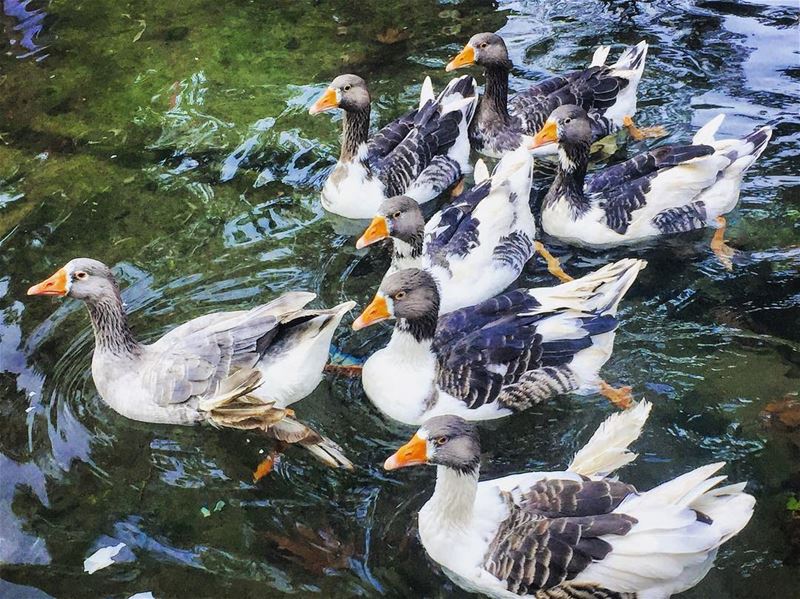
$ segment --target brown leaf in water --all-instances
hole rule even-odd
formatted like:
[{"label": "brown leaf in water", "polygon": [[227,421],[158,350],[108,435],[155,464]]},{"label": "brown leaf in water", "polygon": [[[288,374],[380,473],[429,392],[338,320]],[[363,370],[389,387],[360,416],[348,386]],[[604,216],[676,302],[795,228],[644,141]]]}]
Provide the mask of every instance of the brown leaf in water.
[{"label": "brown leaf in water", "polygon": [[328,527],[322,528],[316,531],[300,523],[296,523],[296,538],[269,533],[265,533],[266,538],[274,543],[281,549],[291,554],[291,559],[311,573],[320,575],[331,569],[344,569],[348,567],[349,561],[355,554],[355,545],[350,541],[342,542],[335,537],[333,531]]},{"label": "brown leaf in water", "polygon": [[785,426],[791,429],[800,427],[800,400],[797,396],[787,395],[783,399],[772,402],[766,406],[764,415],[767,421],[774,423],[776,419]]},{"label": "brown leaf in water", "polygon": [[407,39],[410,37],[410,32],[406,29],[400,29],[392,27],[389,27],[376,36],[376,40],[384,44],[391,45]]}]

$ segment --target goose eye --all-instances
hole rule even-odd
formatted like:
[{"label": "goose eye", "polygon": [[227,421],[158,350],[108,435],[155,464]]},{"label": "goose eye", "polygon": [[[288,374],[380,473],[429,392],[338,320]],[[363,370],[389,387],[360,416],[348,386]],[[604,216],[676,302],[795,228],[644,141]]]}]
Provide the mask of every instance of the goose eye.
[{"label": "goose eye", "polygon": [[73,274],[76,279],[82,280],[86,279],[89,275],[85,272],[83,271],[79,271]]},{"label": "goose eye", "polygon": [[393,214],[393,218],[397,219],[400,218],[402,212],[398,211]]},{"label": "goose eye", "polygon": [[406,292],[404,291],[399,291],[394,295],[395,300],[401,300],[406,296]]},{"label": "goose eye", "polygon": [[348,84],[344,86],[343,90],[346,92],[350,90],[352,85]]},{"label": "goose eye", "polygon": [[483,49],[485,49],[488,45],[488,43],[484,42],[480,44],[480,48]]},{"label": "goose eye", "polygon": [[564,123],[565,124],[569,124],[571,122],[571,118],[567,118],[563,121]]},{"label": "goose eye", "polygon": [[445,444],[448,440],[449,439],[445,436],[440,436],[435,439],[434,442],[437,446],[441,446]]}]

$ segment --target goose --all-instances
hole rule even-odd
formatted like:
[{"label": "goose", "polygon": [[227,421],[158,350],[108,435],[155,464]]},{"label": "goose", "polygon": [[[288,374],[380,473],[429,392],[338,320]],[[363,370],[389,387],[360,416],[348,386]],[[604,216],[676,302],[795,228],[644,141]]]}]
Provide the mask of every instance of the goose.
[{"label": "goose", "polygon": [[559,159],[556,177],[543,201],[541,215],[542,226],[545,232],[568,243],[595,249],[600,249],[634,243],[664,235],[684,232],[714,225],[718,227],[711,246],[726,268],[731,269],[733,250],[724,242],[725,214],[735,208],[744,174],[764,150],[772,134],[772,128],[764,125],[742,139],[715,140],[715,135],[725,117],[720,113],[695,134],[691,145],[667,145],[641,153],[622,163],[603,169],[586,180],[589,146],[591,139],[591,122],[583,108],[572,105],[556,109],[533,139],[532,147],[558,142]]},{"label": "goose", "polygon": [[536,228],[529,204],[533,159],[529,151],[522,147],[504,157],[497,166],[491,179],[482,160],[475,165],[476,186],[462,193],[454,202],[435,214],[426,225],[419,204],[408,196],[398,196],[384,200],[377,214],[355,245],[359,250],[390,236],[393,244],[392,262],[387,275],[408,268],[421,268],[430,272],[436,280],[440,291],[439,315],[486,300],[504,290],[518,278],[524,266],[533,254],[535,246],[544,252],[542,245],[534,241]]},{"label": "goose", "polygon": [[386,470],[429,464],[436,466],[435,491],[418,513],[419,535],[425,551],[459,587],[494,598],[579,599],[663,599],[697,585],[711,569],[719,547],[744,529],[753,514],[755,499],[744,491],[746,483],[718,486],[726,477],[716,475],[725,462],[702,466],[643,493],[609,475],[638,457],[627,448],[640,435],[651,405],[644,401],[625,411],[608,417],[563,472],[528,472],[479,482],[480,440],[475,424],[454,415],[440,415],[425,422],[407,444],[400,448],[383,463]]},{"label": "goose", "polygon": [[346,74],[336,78],[308,111],[312,115],[339,108],[344,111],[342,143],[338,162],[323,186],[322,205],[329,212],[351,219],[367,219],[373,217],[384,199],[404,193],[421,204],[435,198],[448,188],[459,185],[464,174],[471,172],[467,129],[477,103],[474,78],[467,76],[454,79],[435,99],[429,77],[423,83],[419,107],[385,126],[369,140],[370,95],[364,80],[356,75]]},{"label": "goose", "polygon": [[614,389],[598,378],[598,371],[610,356],[617,326],[616,307],[646,263],[626,258],[573,281],[550,288],[514,290],[439,317],[440,296],[435,278],[423,269],[404,269],[385,278],[371,303],[352,324],[355,331],[384,320],[397,319],[389,344],[368,357],[362,369],[362,384],[367,397],[385,416],[415,426],[434,415],[450,413],[472,420],[495,419],[513,414],[558,394],[598,390],[620,408],[631,402],[630,388]]},{"label": "goose", "polygon": [[[529,146],[530,139],[541,127],[554,109],[564,104],[578,104],[591,111],[593,139],[598,140],[623,128],[635,139],[664,136],[665,132],[662,127],[639,129],[633,125],[632,117],[636,112],[637,88],[643,72],[648,46],[644,41],[625,50],[614,65],[605,65],[610,48],[604,45],[596,50],[590,68],[549,78],[509,98],[509,76],[512,66],[504,40],[499,35],[487,32],[474,35],[459,54],[446,65],[446,72],[476,64],[484,67],[486,80],[484,91],[469,129],[469,138],[473,148],[489,157],[498,157],[523,145]],[[553,146],[537,149],[538,155],[553,155],[557,151]]]},{"label": "goose", "polygon": [[260,431],[283,442],[299,444],[329,466],[353,467],[335,443],[293,418],[295,412],[287,407],[311,393],[321,380],[333,333],[342,318],[355,304],[346,302],[327,310],[304,309],[316,295],[305,292],[286,293],[266,304],[247,310],[213,313],[193,319],[173,329],[152,344],[139,343],[129,327],[117,282],[111,270],[101,262],[87,257],[72,260],[47,279],[29,288],[27,295],[69,297],[82,300],[87,307],[94,334],[95,346],[92,361],[92,376],[101,399],[116,412],[129,419],[156,424],[194,425],[205,422],[215,426]]}]

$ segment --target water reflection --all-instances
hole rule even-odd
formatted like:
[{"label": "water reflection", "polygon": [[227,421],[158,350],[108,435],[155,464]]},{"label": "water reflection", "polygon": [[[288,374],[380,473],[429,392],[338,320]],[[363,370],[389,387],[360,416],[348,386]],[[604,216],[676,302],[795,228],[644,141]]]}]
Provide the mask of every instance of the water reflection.
[{"label": "water reflection", "polygon": [[8,42],[18,58],[22,59],[32,57],[39,61],[45,59],[48,55],[44,52],[48,46],[39,43],[39,37],[44,28],[44,21],[47,16],[44,8],[35,8],[44,3],[37,0],[3,0],[3,12],[5,16],[12,20],[10,35]]}]

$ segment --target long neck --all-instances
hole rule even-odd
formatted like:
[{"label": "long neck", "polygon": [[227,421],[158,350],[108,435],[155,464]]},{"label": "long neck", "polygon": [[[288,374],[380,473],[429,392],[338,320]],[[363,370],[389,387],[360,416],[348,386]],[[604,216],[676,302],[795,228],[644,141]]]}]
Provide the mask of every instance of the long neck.
[{"label": "long neck", "polygon": [[505,120],[509,120],[508,105],[508,94],[510,65],[506,66],[493,65],[487,67],[485,71],[486,81],[484,93],[481,103],[481,110],[485,112],[488,111],[500,116]]},{"label": "long neck", "polygon": [[558,150],[559,159],[556,177],[551,189],[558,191],[559,196],[564,195],[576,208],[585,209],[588,204],[583,192],[588,162],[590,146],[588,142],[568,143],[560,143]]},{"label": "long neck", "polygon": [[117,292],[94,301],[86,302],[94,332],[95,340],[97,350],[109,352],[119,356],[132,355],[138,355],[141,351],[141,347],[134,337],[129,327],[120,296]]},{"label": "long neck", "polygon": [[423,231],[421,230],[415,235],[409,239],[405,240],[397,238],[392,238],[393,242],[393,252],[392,263],[396,268],[402,265],[406,269],[411,261],[415,261],[421,257],[423,246]]},{"label": "long neck", "polygon": [[340,161],[344,162],[350,160],[357,155],[359,146],[368,141],[370,114],[370,107],[368,104],[365,109],[354,111],[345,111],[343,123],[343,135],[340,156]]},{"label": "long neck", "polygon": [[465,526],[470,523],[473,513],[478,484],[478,476],[479,472],[477,468],[469,473],[462,473],[444,466],[437,466],[437,473],[435,489],[433,494],[426,507],[434,512],[442,525],[455,526]]}]

